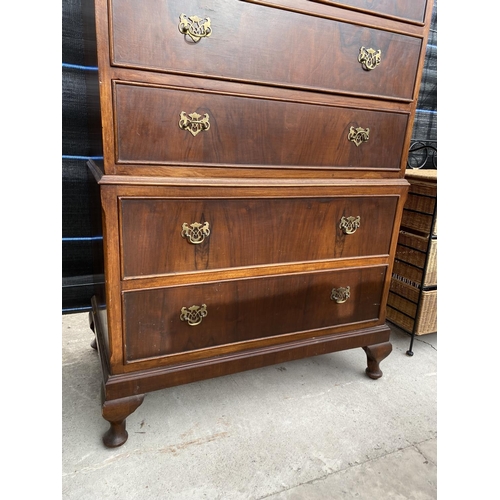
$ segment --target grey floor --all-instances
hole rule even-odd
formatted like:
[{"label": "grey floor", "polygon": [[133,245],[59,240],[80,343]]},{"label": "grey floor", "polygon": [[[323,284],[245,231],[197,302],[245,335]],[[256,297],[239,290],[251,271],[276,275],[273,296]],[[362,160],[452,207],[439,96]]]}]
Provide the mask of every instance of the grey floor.
[{"label": "grey floor", "polygon": [[325,355],[150,393],[139,408],[127,418],[128,442],[116,449],[106,449],[100,439],[109,426],[100,415],[100,369],[97,354],[90,346],[92,334],[88,327],[87,313],[62,315],[62,498],[84,500],[180,499],[185,500],[276,499],[405,499],[420,500],[437,498],[437,334],[416,337],[413,358],[406,355],[410,337],[392,326],[393,352],[380,364],[385,376],[375,382],[365,376],[366,358],[362,349]]}]

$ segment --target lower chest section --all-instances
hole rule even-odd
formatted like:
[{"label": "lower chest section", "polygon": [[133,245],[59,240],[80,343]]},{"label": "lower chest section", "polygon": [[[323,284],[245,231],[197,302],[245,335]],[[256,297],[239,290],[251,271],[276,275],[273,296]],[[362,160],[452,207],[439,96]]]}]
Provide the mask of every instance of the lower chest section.
[{"label": "lower chest section", "polygon": [[252,185],[240,181],[233,186],[159,186],[111,187],[106,206],[108,274],[117,277],[109,293],[112,297],[111,346],[115,358],[126,371],[206,358],[263,347],[366,328],[383,323],[397,229],[407,187],[402,183],[385,184],[373,182],[337,184],[279,183]]}]

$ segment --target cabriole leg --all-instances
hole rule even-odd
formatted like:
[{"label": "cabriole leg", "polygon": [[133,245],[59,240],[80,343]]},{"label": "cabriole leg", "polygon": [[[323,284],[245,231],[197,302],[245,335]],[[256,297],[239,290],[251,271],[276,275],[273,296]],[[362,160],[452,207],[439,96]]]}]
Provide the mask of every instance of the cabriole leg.
[{"label": "cabriole leg", "polygon": [[[88,319],[89,321],[89,326],[92,331],[95,334],[95,325],[93,313],[92,311],[89,311]],[[95,350],[97,350],[97,341],[95,336],[91,343],[91,347]]]},{"label": "cabriole leg", "polygon": [[127,442],[128,434],[126,430],[126,418],[138,408],[142,403],[144,399],[144,395],[137,395],[104,402],[102,406],[102,414],[105,420],[106,420],[110,423],[110,427],[107,432],[103,435],[103,442],[106,447],[117,447]]},{"label": "cabriole leg", "polygon": [[370,378],[375,379],[382,377],[383,373],[380,369],[379,364],[385,358],[391,353],[392,349],[392,345],[389,341],[384,343],[363,347],[364,350],[367,356],[367,365],[366,373]]}]

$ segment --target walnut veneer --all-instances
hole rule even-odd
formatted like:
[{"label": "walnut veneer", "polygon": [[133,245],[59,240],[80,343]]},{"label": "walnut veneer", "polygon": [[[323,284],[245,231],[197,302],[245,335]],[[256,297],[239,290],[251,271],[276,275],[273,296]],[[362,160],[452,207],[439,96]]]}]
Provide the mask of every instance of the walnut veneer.
[{"label": "walnut veneer", "polygon": [[103,240],[96,252],[96,272],[104,274],[105,284],[93,297],[89,324],[94,331],[103,373],[102,413],[111,426],[103,439],[106,446],[119,446],[127,440],[125,421],[150,391],[300,358],[359,347],[366,351],[368,376],[377,380],[382,374],[379,364],[392,351],[385,315],[398,232],[408,187],[404,175],[432,5],[427,0],[311,0],[213,0],[95,0],[86,14],[96,48],[104,160],[89,162],[89,176],[98,204]]}]

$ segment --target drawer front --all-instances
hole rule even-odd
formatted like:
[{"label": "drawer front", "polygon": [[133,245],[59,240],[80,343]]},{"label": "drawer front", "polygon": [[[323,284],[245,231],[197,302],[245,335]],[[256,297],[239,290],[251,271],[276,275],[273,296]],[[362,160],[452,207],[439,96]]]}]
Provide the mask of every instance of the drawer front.
[{"label": "drawer front", "polygon": [[188,200],[148,199],[122,199],[120,203],[122,251],[123,258],[122,273],[125,278],[169,273],[339,258],[389,254],[391,238],[398,196],[388,196],[287,199],[210,199]]},{"label": "drawer front", "polygon": [[421,23],[424,21],[425,11],[427,0],[343,0],[310,0],[310,1],[344,7],[350,7],[358,10],[367,11],[371,13],[389,17],[393,17]]},{"label": "drawer front", "polygon": [[219,282],[128,292],[123,293],[126,355],[128,361],[179,353],[296,332],[313,330],[346,324],[379,319],[386,266],[373,267]]},{"label": "drawer front", "polygon": [[[136,68],[283,85],[289,87],[309,88],[412,100],[421,45],[421,40],[417,38],[337,21],[239,1],[212,0],[209,4],[200,0],[111,0],[111,59],[113,65]],[[380,63],[372,70],[367,69],[361,47],[381,54]]]},{"label": "drawer front", "polygon": [[263,98],[240,97],[193,90],[182,90],[133,84],[115,83],[115,90],[117,149],[117,162],[123,164],[184,164],[236,166],[261,166],[307,168],[333,168],[399,171],[408,119],[405,113],[374,111],[353,108],[277,101]]}]

